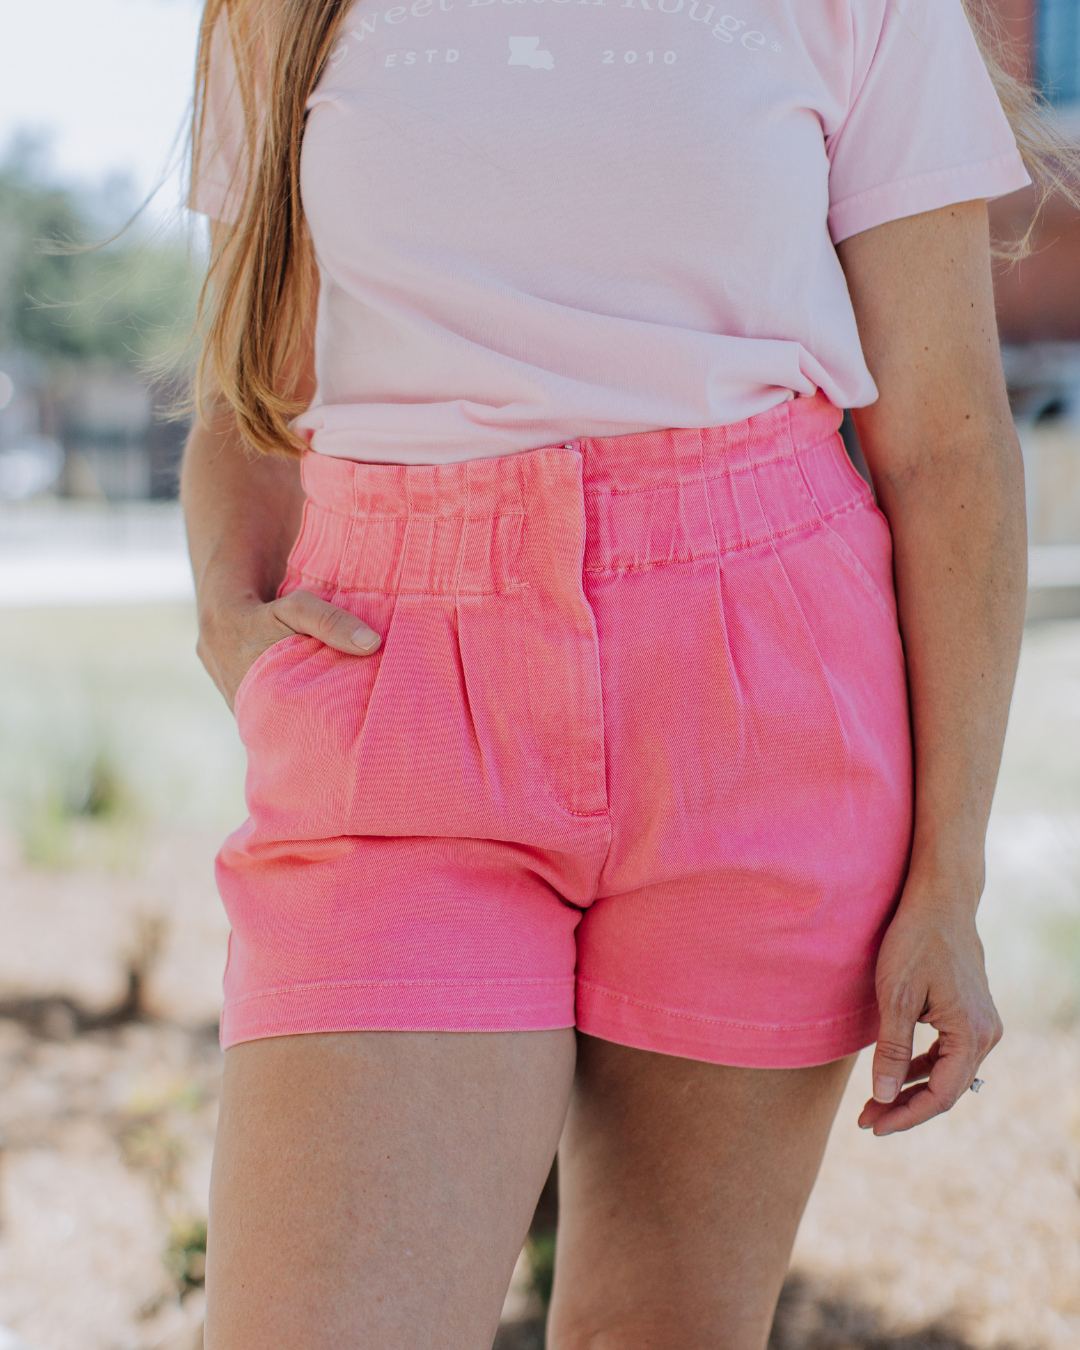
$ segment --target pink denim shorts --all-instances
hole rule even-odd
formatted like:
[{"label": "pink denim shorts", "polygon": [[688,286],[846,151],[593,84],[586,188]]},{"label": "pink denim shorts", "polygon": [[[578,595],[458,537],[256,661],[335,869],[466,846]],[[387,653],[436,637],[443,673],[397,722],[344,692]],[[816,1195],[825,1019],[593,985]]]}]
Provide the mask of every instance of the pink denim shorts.
[{"label": "pink denim shorts", "polygon": [[223,1045],[288,1034],[356,1030],[502,1031],[569,1027],[628,1046],[735,1066],[792,1067],[832,1061],[875,1039],[874,960],[905,875],[911,830],[912,767],[905,669],[895,610],[889,529],[837,436],[840,414],[819,394],[722,428],[643,433],[439,466],[376,465],[309,453],[303,460],[306,512],[281,593],[304,587],[359,616],[385,639],[374,657],[347,656],[301,634],[279,641],[256,660],[235,698],[238,726],[249,755],[248,820],[222,846],[217,877],[232,926],[222,1026]]}]

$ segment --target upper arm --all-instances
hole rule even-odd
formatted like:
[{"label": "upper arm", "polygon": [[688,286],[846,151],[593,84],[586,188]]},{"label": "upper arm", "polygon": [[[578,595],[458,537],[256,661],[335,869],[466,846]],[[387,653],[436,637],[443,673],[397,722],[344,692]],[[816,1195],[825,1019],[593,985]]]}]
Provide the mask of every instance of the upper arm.
[{"label": "upper arm", "polygon": [[890,475],[916,466],[920,460],[969,447],[974,450],[1013,434],[1001,365],[990,266],[990,247],[986,205],[982,200],[961,203],[891,221],[847,238],[837,248],[847,280],[867,364],[880,392],[877,402],[854,413],[870,469]]}]

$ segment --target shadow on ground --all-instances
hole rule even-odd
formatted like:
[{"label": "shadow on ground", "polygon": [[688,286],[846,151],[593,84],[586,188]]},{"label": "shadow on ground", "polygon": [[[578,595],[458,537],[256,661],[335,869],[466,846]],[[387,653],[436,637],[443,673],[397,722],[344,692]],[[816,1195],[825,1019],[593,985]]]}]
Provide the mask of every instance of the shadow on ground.
[{"label": "shadow on ground", "polygon": [[[898,1333],[884,1328],[879,1313],[866,1306],[825,1296],[802,1276],[793,1273],[784,1285],[767,1350],[975,1350],[973,1344],[960,1332],[939,1321],[913,1331]],[[499,1330],[492,1350],[544,1350],[544,1321],[536,1320],[504,1324]],[[1018,1347],[1001,1345],[996,1350],[1022,1350]]]}]

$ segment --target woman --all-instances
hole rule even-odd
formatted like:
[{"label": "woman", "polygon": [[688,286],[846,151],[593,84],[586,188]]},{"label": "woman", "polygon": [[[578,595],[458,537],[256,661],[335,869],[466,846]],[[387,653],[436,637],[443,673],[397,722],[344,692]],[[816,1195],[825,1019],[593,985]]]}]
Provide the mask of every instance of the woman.
[{"label": "woman", "polygon": [[[801,1215],[856,1051],[874,1042],[872,1094],[858,1121],[879,1136],[909,1129],[954,1106],[1000,1035],[975,926],[986,827],[1017,656],[1026,590],[1022,469],[998,362],[985,201],[1030,181],[959,0],[760,0],[730,13],[705,0],[423,0],[380,9],[380,0],[210,0],[203,25],[193,204],[214,221],[201,409],[185,458],[183,490],[199,597],[201,657],[235,712],[249,755],[248,822],[224,844],[217,875],[233,927],[221,1037],[227,1051],[208,1250],[207,1347],[490,1347],[508,1280],[558,1143],[562,1215],[548,1337],[554,1348],[762,1350]],[[880,507],[846,459],[836,430],[851,406]],[[917,1021],[938,1032],[930,1053],[911,1059]]]}]

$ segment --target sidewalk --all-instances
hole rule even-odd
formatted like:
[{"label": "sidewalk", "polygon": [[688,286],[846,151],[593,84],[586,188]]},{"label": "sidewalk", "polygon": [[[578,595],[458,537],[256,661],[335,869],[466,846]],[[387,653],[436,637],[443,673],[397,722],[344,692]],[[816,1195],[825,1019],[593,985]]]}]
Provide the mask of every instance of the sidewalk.
[{"label": "sidewalk", "polygon": [[57,502],[14,506],[8,503],[0,511],[0,607],[16,607],[192,601],[194,592],[180,507],[176,502],[132,502],[103,507],[79,503]]}]

